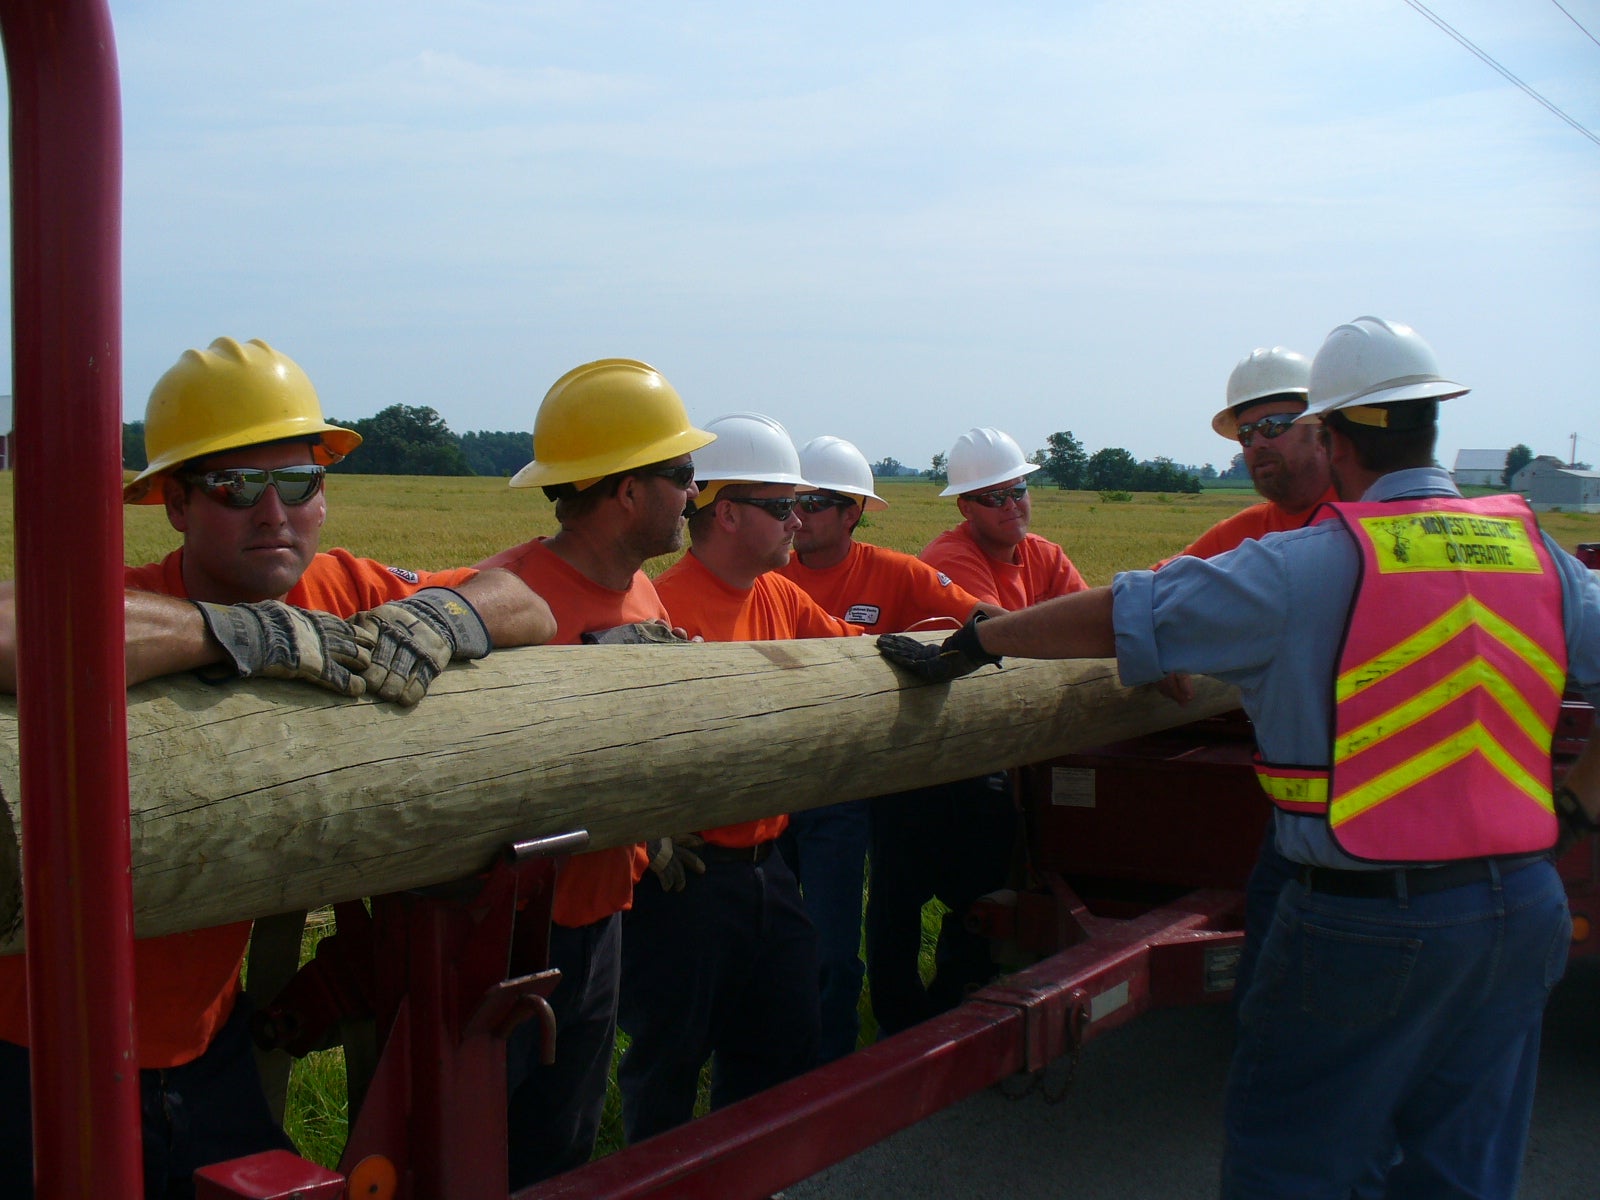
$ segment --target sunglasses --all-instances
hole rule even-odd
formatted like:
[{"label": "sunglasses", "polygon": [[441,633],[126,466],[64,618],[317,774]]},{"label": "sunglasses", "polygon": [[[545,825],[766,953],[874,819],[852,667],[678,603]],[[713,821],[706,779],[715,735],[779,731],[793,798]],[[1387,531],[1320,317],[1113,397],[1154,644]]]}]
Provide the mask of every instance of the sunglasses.
[{"label": "sunglasses", "polygon": [[836,496],[819,493],[814,493],[799,496],[795,502],[803,513],[816,514],[833,508],[844,509],[853,508],[857,502],[854,498],[843,496]]},{"label": "sunglasses", "polygon": [[1004,508],[1008,502],[1019,503],[1025,498],[1028,490],[1026,484],[968,495],[966,498],[983,506],[996,509]]},{"label": "sunglasses", "polygon": [[746,505],[758,508],[780,522],[788,519],[797,503],[793,498],[751,498],[721,497],[732,503]]},{"label": "sunglasses", "polygon": [[686,491],[694,481],[695,467],[693,461],[679,464],[642,469],[636,474],[667,479],[674,487]]},{"label": "sunglasses", "polygon": [[187,473],[181,477],[197,488],[212,501],[229,508],[250,509],[263,498],[269,485],[275,488],[282,504],[288,507],[297,507],[310,501],[321,491],[326,471],[322,465],[305,464],[272,469],[250,468],[231,468],[201,473]]},{"label": "sunglasses", "polygon": [[1243,448],[1249,448],[1255,434],[1259,433],[1268,440],[1276,439],[1288,431],[1298,419],[1299,414],[1287,413],[1267,415],[1257,421],[1239,424],[1237,430],[1237,439]]}]

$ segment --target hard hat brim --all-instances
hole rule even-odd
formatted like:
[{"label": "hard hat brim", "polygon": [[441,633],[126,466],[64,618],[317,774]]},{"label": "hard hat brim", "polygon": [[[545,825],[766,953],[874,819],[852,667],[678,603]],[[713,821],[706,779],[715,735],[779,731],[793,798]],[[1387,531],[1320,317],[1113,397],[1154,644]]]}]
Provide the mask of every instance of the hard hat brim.
[{"label": "hard hat brim", "polygon": [[339,462],[360,445],[363,439],[356,431],[322,423],[314,424],[309,428],[284,433],[285,423],[279,422],[267,427],[260,427],[177,447],[150,465],[123,487],[124,504],[156,504],[164,502],[162,480],[188,462],[211,455],[317,436],[321,441],[310,443],[314,462],[326,466]]},{"label": "hard hat brim", "polygon": [[515,488],[544,487],[618,474],[692,453],[716,440],[717,435],[691,427],[682,432],[640,448],[633,453],[619,459],[614,453],[606,452],[583,460],[562,462],[559,466],[543,464],[537,460],[529,462],[510,479],[509,486]]},{"label": "hard hat brim", "polygon": [[1039,463],[1024,463],[1009,468],[1002,472],[982,477],[975,481],[964,481],[958,485],[953,483],[940,492],[941,497],[958,496],[988,488],[1014,478],[1022,478],[1041,468]]},{"label": "hard hat brim", "polygon": [[1327,413],[1355,405],[1370,406],[1411,401],[1430,400],[1440,401],[1459,397],[1468,393],[1470,389],[1453,381],[1437,379],[1403,384],[1337,398],[1321,404],[1314,403],[1296,420],[1296,424],[1316,422]]}]

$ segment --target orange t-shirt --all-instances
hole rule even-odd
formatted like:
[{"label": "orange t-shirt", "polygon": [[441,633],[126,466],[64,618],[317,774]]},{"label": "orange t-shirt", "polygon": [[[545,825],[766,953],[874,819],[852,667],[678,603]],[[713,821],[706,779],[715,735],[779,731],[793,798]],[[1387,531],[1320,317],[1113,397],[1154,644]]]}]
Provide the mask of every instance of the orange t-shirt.
[{"label": "orange t-shirt", "polygon": [[[856,636],[864,632],[859,626],[831,617],[797,586],[773,571],[760,575],[750,589],[733,588],[712,574],[691,551],[656,579],[656,588],[678,627],[709,642],[789,640],[803,638]],[[736,848],[756,845],[777,837],[787,827],[787,814],[700,831],[707,842]]]},{"label": "orange t-shirt", "polygon": [[[579,645],[583,633],[600,631],[620,625],[668,618],[668,612],[648,577],[636,571],[627,591],[618,591],[594,582],[548,548],[542,537],[501,552],[477,565],[482,569],[498,567],[511,571],[544,597],[557,621],[557,633],[548,644]],[[590,924],[631,906],[633,884],[648,864],[643,846],[624,846],[571,856],[558,878],[552,905],[552,920],[571,929]]]},{"label": "orange t-shirt", "polygon": [[1246,508],[1212,526],[1181,552],[1155,565],[1157,569],[1176,558],[1187,556],[1210,558],[1234,549],[1247,540],[1257,540],[1270,533],[1291,531],[1304,527],[1324,504],[1338,502],[1338,495],[1332,486],[1309,508],[1290,512],[1274,502],[1264,502]]},{"label": "orange t-shirt", "polygon": [[[231,1014],[239,992],[239,975],[253,922],[243,922],[135,941],[136,1058],[140,1069],[176,1067],[199,1057]],[[420,573],[387,566],[337,550],[317,555],[285,600],[290,605],[347,617],[431,586],[454,587],[474,577],[475,569]],[[0,958],[0,1038],[19,1044],[28,1044],[25,955]],[[125,570],[126,588],[186,598],[182,575],[182,550],[176,550],[160,562]]]},{"label": "orange t-shirt", "polygon": [[934,566],[979,599],[1012,610],[1025,608],[1045,600],[1088,589],[1086,582],[1060,546],[1030,532],[1016,548],[1016,562],[1000,563],[988,555],[972,536],[969,522],[964,523],[937,536],[919,555],[922,561]]},{"label": "orange t-shirt", "polygon": [[948,618],[959,625],[981,601],[939,570],[910,555],[870,544],[853,541],[845,559],[830,568],[814,569],[804,565],[797,554],[777,573],[799,586],[827,612],[875,633],[900,632],[931,618]]}]

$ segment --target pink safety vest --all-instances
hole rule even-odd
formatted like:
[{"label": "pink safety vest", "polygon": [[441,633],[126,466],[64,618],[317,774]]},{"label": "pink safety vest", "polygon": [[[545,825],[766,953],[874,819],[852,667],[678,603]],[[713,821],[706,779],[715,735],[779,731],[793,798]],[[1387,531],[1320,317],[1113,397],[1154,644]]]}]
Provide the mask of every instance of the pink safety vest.
[{"label": "pink safety vest", "polygon": [[1567,672],[1560,583],[1530,510],[1517,495],[1472,499],[1443,497],[1384,503],[1329,505],[1330,515],[1345,522],[1361,552],[1361,575],[1345,631],[1335,682],[1332,766],[1328,771],[1257,763],[1258,777],[1275,804],[1288,812],[1325,815],[1337,845],[1355,858],[1376,862],[1419,863],[1543,851],[1553,845],[1558,831],[1551,800],[1551,746]]}]

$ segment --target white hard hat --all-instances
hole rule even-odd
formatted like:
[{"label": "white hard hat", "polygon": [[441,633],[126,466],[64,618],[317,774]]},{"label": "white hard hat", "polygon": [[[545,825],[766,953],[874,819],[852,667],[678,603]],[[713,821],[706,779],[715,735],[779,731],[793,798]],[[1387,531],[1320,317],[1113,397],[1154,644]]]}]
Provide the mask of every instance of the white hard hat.
[{"label": "white hard hat", "polygon": [[1281,346],[1257,348],[1239,362],[1230,375],[1227,385],[1226,406],[1212,418],[1212,429],[1232,442],[1238,438],[1238,414],[1240,409],[1272,399],[1294,399],[1304,402],[1307,397],[1312,360]]},{"label": "white hard hat", "polygon": [[745,412],[726,415],[707,423],[704,431],[717,439],[694,454],[695,475],[701,493],[696,506],[709,504],[725,483],[792,484],[802,488],[810,486],[802,474],[799,458],[789,433],[778,421],[761,414]]},{"label": "white hard hat", "polygon": [[979,427],[970,430],[957,439],[947,458],[947,486],[939,495],[950,496],[975,491],[1021,477],[1039,469],[1039,464],[1028,463],[1018,445],[1008,434],[991,427]]},{"label": "white hard hat", "polygon": [[1370,406],[1417,400],[1443,400],[1463,395],[1470,389],[1442,377],[1432,348],[1409,326],[1366,315],[1332,330],[1312,361],[1309,385],[1308,406],[1301,420],[1315,420],[1332,411],[1355,406]]},{"label": "white hard hat", "polygon": [[856,446],[844,439],[826,435],[814,439],[798,452],[801,469],[811,487],[864,498],[864,510],[885,510],[889,505],[873,491],[873,478],[869,464]]}]

